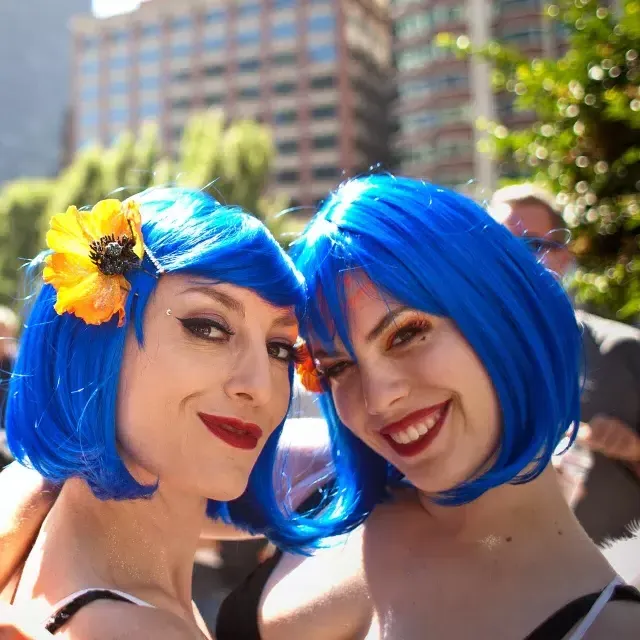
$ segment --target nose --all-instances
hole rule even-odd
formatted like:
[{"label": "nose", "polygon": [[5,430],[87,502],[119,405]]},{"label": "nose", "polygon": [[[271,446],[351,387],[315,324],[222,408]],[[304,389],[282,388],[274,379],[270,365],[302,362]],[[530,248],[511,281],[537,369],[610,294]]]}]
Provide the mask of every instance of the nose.
[{"label": "nose", "polygon": [[259,345],[244,345],[244,348],[238,350],[233,368],[224,386],[224,391],[229,397],[255,407],[265,406],[271,399],[272,393],[272,384],[271,367],[268,354],[265,348],[264,341]]},{"label": "nose", "polygon": [[362,390],[365,407],[370,415],[383,415],[394,409],[397,404],[409,395],[410,387],[410,382],[400,366],[393,363],[376,362],[372,366],[364,368],[360,363]]}]

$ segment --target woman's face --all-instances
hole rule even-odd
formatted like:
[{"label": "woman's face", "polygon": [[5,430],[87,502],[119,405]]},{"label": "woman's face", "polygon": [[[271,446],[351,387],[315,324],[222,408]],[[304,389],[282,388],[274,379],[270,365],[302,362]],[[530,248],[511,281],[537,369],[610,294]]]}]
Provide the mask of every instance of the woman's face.
[{"label": "woman's face", "polygon": [[496,395],[489,377],[473,350],[450,320],[411,309],[381,294],[364,275],[347,277],[348,324],[356,360],[339,343],[334,354],[325,354],[319,345],[311,345],[320,370],[328,379],[338,415],[344,424],[358,437],[402,472],[413,485],[429,494],[450,489],[470,478],[482,468],[496,450],[500,432],[500,413]]},{"label": "woman's face", "polygon": [[290,394],[288,367],[299,331],[293,308],[274,307],[250,290],[227,284],[213,284],[206,280],[173,275],[162,277],[145,311],[143,347],[139,346],[131,328],[127,336],[118,397],[118,441],[127,466],[139,481],[151,484],[159,480],[161,487],[170,485],[201,496],[225,501],[237,498],[244,492],[251,471],[267,440],[285,416]]}]

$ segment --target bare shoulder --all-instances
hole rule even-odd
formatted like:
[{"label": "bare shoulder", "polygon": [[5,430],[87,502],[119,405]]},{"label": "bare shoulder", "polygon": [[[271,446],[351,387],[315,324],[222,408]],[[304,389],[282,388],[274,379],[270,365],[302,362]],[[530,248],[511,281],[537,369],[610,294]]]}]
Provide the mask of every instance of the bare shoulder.
[{"label": "bare shoulder", "polygon": [[640,603],[636,602],[611,602],[605,608],[585,635],[583,640],[610,640],[614,638],[617,640],[636,640],[640,635]]},{"label": "bare shoulder", "polygon": [[203,637],[187,622],[171,612],[155,608],[134,605],[127,603],[104,600],[95,602],[78,612],[72,619],[55,637],[65,640],[131,640],[131,638],[153,638],[159,640],[199,640]]}]

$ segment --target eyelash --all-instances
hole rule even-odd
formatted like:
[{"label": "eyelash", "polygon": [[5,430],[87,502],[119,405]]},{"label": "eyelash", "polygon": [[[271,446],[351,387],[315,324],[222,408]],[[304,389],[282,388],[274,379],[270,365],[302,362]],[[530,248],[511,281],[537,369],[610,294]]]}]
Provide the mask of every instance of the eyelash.
[{"label": "eyelash", "polygon": [[[409,322],[391,335],[387,342],[387,349],[399,347],[411,342],[415,337],[429,330],[432,326],[427,320],[421,319],[416,319]],[[325,369],[320,368],[319,373],[327,379],[336,378],[349,367],[352,363],[348,361],[341,361],[331,365]],[[397,344],[393,344],[394,340],[403,333],[410,333],[409,337]]]},{"label": "eyelash", "polygon": [[[197,338],[204,340],[218,343],[227,341],[231,336],[236,335],[234,331],[220,323],[210,319],[202,318],[179,318],[178,320],[188,332]],[[267,345],[267,351],[272,358],[281,362],[297,362],[300,358],[298,352],[293,345],[280,342],[272,342]],[[202,332],[211,329],[216,330],[225,335],[222,337],[212,337]],[[283,358],[273,354],[273,349],[277,350],[282,349],[286,350],[287,355]]]},{"label": "eyelash", "polygon": [[[430,329],[431,325],[427,320],[418,318],[413,320],[412,320],[392,334],[387,342],[387,348],[391,348],[404,345],[412,341],[412,339]],[[408,339],[402,341],[398,344],[393,344],[394,340],[403,333],[410,333]]]}]

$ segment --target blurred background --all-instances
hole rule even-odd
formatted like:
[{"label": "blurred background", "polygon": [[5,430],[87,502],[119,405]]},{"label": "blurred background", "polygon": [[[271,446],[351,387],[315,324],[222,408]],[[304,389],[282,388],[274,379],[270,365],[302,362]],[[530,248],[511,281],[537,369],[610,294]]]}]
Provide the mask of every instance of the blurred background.
[{"label": "blurred background", "polygon": [[[123,198],[154,185],[179,184],[205,188],[222,201],[240,205],[265,221],[285,247],[295,238],[322,199],[345,178],[365,172],[391,170],[461,190],[485,204],[497,187],[530,179],[549,189],[571,232],[571,249],[577,260],[568,283],[578,303],[605,317],[637,325],[640,317],[640,0],[562,0],[548,5],[541,0],[98,0],[4,0],[0,7],[0,304],[19,312],[22,265],[42,249],[49,217],[70,205],[89,206],[108,195]],[[254,564],[263,546],[246,543],[203,548],[195,578],[204,616],[212,621],[220,594]],[[301,395],[294,419],[318,415],[312,402]],[[0,337],[17,338],[19,323],[0,317]],[[15,341],[0,339],[2,363],[11,363]]]}]

